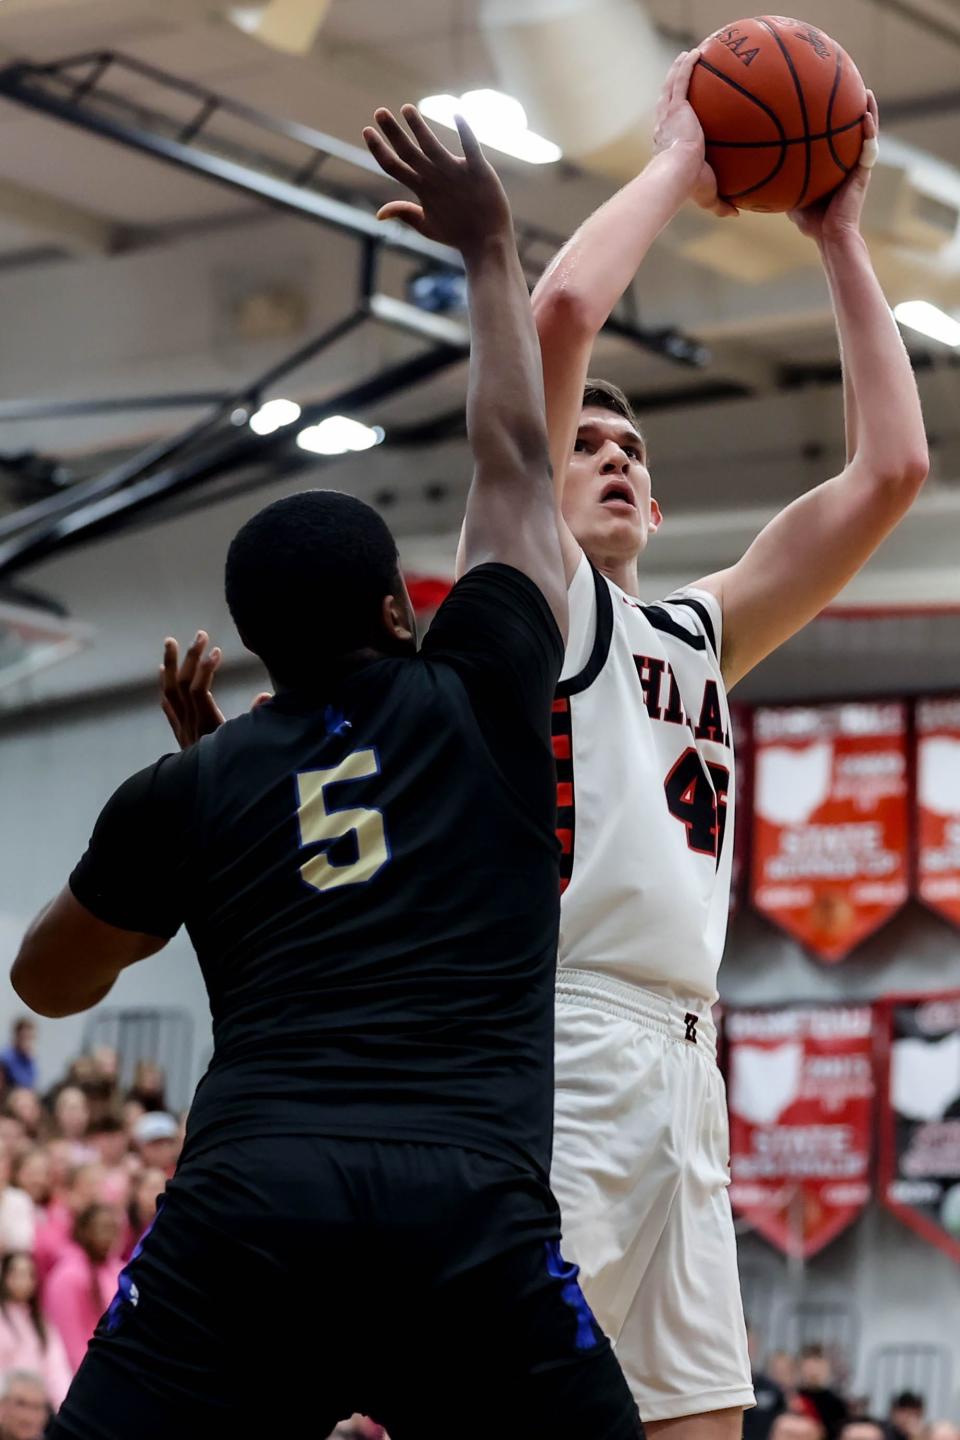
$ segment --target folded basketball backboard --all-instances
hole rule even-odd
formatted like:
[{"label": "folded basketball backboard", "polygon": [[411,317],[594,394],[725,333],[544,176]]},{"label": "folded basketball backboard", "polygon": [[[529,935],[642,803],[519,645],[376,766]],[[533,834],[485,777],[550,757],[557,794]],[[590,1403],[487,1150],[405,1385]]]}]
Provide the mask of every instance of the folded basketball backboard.
[{"label": "folded basketball backboard", "polygon": [[39,671],[72,655],[89,644],[93,633],[91,627],[71,620],[41,606],[10,602],[0,599],[0,688],[21,682]]}]

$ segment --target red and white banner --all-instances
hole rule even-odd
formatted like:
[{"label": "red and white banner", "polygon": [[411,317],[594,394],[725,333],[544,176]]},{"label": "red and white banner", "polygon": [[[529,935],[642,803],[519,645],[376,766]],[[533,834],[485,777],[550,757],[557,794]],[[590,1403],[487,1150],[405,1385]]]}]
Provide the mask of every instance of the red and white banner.
[{"label": "red and white banner", "polygon": [[728,1012],[726,1018],[731,1149],[731,1199],[735,1210],[771,1243],[792,1257],[806,1258],[816,1253],[854,1221],[869,1199],[874,1096],[871,1007],[857,1006]]},{"label": "red and white banner", "polygon": [[923,902],[955,925],[960,926],[960,696],[919,701],[916,706],[916,795],[917,895]]},{"label": "red and white banner", "polygon": [[909,815],[906,706],[899,702],[841,704],[833,707],[758,709],[754,716],[754,782],[751,888],[753,906],[828,962],[837,962],[894,915],[909,896]]},{"label": "red and white banner", "polygon": [[907,1225],[960,1263],[960,990],[937,995],[891,997],[880,1005],[881,1034],[885,1043],[880,1158],[880,1185],[883,1203]]}]

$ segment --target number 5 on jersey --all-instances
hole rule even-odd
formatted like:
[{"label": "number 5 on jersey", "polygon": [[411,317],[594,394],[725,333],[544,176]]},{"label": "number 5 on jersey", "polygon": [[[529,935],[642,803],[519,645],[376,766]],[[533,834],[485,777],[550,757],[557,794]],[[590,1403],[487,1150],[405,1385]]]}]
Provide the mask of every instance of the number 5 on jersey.
[{"label": "number 5 on jersey", "polygon": [[367,808],[333,808],[328,804],[325,792],[330,787],[380,774],[379,759],[374,749],[354,751],[335,767],[299,773],[296,778],[298,793],[298,818],[301,847],[333,842],[350,834],[355,837],[356,860],[334,865],[323,851],[312,856],[300,866],[301,877],[309,885],[320,892],[370,882],[390,858],[382,814],[379,810]]}]

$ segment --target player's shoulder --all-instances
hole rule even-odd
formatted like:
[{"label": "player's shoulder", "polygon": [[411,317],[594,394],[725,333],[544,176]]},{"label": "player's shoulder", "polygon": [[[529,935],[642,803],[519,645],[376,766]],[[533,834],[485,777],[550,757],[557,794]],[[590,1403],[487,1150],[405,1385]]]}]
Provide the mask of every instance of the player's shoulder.
[{"label": "player's shoulder", "polygon": [[687,586],[673,591],[662,600],[644,603],[638,606],[646,621],[664,637],[665,643],[673,642],[696,654],[700,654],[712,666],[719,667],[722,650],[722,609],[716,596],[696,586]]}]

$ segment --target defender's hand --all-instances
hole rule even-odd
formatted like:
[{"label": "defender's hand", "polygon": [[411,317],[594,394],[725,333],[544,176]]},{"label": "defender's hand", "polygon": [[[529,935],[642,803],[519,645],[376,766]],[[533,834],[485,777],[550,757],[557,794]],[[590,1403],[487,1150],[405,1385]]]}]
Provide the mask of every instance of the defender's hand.
[{"label": "defender's hand", "polygon": [[687,97],[692,73],[700,57],[700,50],[680,53],[667,75],[657,108],[654,135],[654,149],[656,153],[676,152],[679,161],[690,166],[691,196],[698,205],[721,218],[733,217],[740,214],[736,207],[719,197],[715,173],[705,158],[705,141],[702,126]]},{"label": "defender's hand", "polygon": [[878,157],[878,142],[879,120],[877,103],[873,91],[868,91],[868,110],[863,122],[864,138],[862,153],[858,164],[839,187],[830,195],[808,207],[790,212],[789,217],[801,232],[821,245],[834,243],[852,234],[860,234],[860,220],[872,169]]},{"label": "defender's hand", "polygon": [[367,126],[362,133],[369,150],[385,172],[414,193],[419,203],[404,200],[387,202],[377,213],[380,220],[400,220],[427,238],[454,247],[466,255],[479,250],[492,240],[507,239],[513,245],[513,226],[510,206],[497,173],[486,159],[470,127],[461,116],[456,121],[463,151],[462,158],[447,150],[413,104],[402,107],[409,134],[389,110],[381,108],[374,113],[379,130]]},{"label": "defender's hand", "polygon": [[201,629],[179,665],[179,648],[176,639],[169,637],[164,641],[163,664],[160,671],[161,687],[161,706],[181,750],[186,749],[206,734],[213,733],[225,720],[215,701],[212,694],[213,677],[221,659],[221,651],[217,646],[204,655],[209,636]]}]

